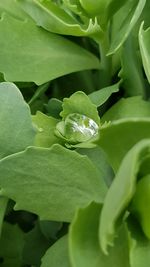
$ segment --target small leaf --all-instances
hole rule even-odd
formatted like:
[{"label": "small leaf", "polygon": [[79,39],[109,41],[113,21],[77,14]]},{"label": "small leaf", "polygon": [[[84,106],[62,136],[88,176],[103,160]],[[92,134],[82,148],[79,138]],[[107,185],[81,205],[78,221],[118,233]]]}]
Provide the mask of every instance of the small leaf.
[{"label": "small leaf", "polygon": [[60,114],[63,119],[65,119],[69,114],[76,113],[80,114],[85,115],[90,118],[92,119],[99,125],[100,120],[97,109],[96,105],[93,104],[89,98],[84,92],[80,91],[77,92],[73,94],[68,98],[64,98],[62,107],[63,109],[63,110]]},{"label": "small leaf", "polygon": [[62,101],[59,100],[55,98],[51,98],[46,106],[48,112],[48,116],[49,115],[57,119],[60,119],[60,115],[59,115],[62,110]]},{"label": "small leaf", "polygon": [[87,157],[79,155],[77,152],[68,150],[59,145],[53,145],[50,149],[44,148],[31,147],[24,151],[13,155],[6,158],[0,162],[0,186],[2,187],[1,194],[6,196],[16,201],[15,210],[23,209],[37,214],[44,220],[50,220],[70,222],[77,207],[83,207],[92,200],[99,202],[103,202],[107,189],[104,180],[99,171]]},{"label": "small leaf", "polygon": [[56,137],[54,133],[56,125],[58,122],[58,120],[52,117],[50,117],[38,111],[36,114],[37,115],[32,116],[32,120],[35,125],[37,128],[37,133],[35,139],[35,145],[41,147],[50,147],[52,144],[59,143],[59,139]]},{"label": "small leaf", "polygon": [[119,90],[119,86],[120,82],[117,83],[108,87],[103,88],[97,91],[95,91],[88,95],[93,104],[94,104],[98,107],[99,107],[107,101],[110,96],[114,93],[118,92]]}]

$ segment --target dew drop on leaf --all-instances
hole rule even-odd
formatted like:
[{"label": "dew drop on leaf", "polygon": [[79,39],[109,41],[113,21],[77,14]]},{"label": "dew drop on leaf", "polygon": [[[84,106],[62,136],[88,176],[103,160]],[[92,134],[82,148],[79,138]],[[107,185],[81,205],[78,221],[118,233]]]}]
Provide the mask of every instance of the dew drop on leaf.
[{"label": "dew drop on leaf", "polygon": [[98,134],[98,129],[99,127],[96,122],[92,119],[84,115],[76,113],[72,113],[67,116],[65,120],[65,136],[66,138],[74,141],[75,142],[85,142],[89,140]]}]

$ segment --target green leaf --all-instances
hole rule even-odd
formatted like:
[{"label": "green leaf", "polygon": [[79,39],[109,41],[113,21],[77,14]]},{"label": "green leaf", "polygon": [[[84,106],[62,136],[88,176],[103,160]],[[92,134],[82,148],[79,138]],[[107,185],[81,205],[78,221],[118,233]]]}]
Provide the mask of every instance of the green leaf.
[{"label": "green leaf", "polygon": [[82,25],[75,17],[71,15],[63,9],[54,3],[50,1],[42,0],[43,1],[31,0],[19,0],[19,2],[24,11],[26,12],[34,19],[38,26],[42,26],[45,29],[51,32],[66,35],[84,36],[88,36],[96,34],[102,31],[96,19],[95,20],[95,21],[87,17],[86,19],[86,23]]},{"label": "green leaf", "polygon": [[[122,20],[120,24],[120,20],[117,19],[117,16],[113,18],[115,19],[117,20],[116,23],[118,24],[118,28],[113,37],[111,41],[111,44],[107,55],[110,55],[115,53],[122,45],[129,35],[131,31],[135,25],[139,18],[145,5],[146,1],[147,0],[136,0],[132,1],[126,1],[126,4],[122,7],[124,8],[117,13],[122,12],[123,17],[122,15],[123,20],[121,19]],[[124,19],[124,14],[126,14],[125,18]],[[125,7],[125,11],[124,13],[124,9]],[[127,9],[127,13],[126,11]]]},{"label": "green leaf", "polygon": [[81,155],[85,155],[88,156],[88,157],[99,170],[103,177],[107,185],[110,186],[111,183],[113,179],[114,175],[113,171],[111,167],[108,162],[107,158],[103,150],[99,147],[96,147],[91,149],[83,148],[77,149],[77,152],[81,154]]},{"label": "green leaf", "polygon": [[45,237],[49,240],[53,239],[55,240],[57,239],[57,235],[61,228],[62,228],[63,224],[62,222],[48,221],[39,221],[39,224],[41,231]]},{"label": "green leaf", "polygon": [[[1,49],[0,54],[0,72],[4,73],[5,80],[14,81],[34,82],[38,84],[42,84],[48,81],[66,74],[73,72],[80,71],[86,69],[99,68],[99,61],[94,55],[73,43],[57,35],[48,32],[39,27],[36,26],[33,22],[28,20],[22,21],[17,20],[7,14],[3,14],[2,18],[0,21],[0,36],[4,36],[0,40],[0,45]],[[15,36],[11,34],[15,31]]]},{"label": "green leaf", "polygon": [[99,221],[101,210],[101,205],[96,203],[91,203],[88,207],[78,210],[74,219],[71,225],[69,233],[69,249],[72,267],[76,267],[80,266],[85,267],[99,267],[97,266],[106,267],[129,267],[128,252],[128,238],[126,229],[123,226],[117,239],[114,247],[109,251],[109,255],[105,256],[100,248],[99,243],[98,231],[99,227]]},{"label": "green leaf", "polygon": [[122,119],[106,124],[103,125],[100,130],[100,137],[98,141],[97,142],[107,155],[110,163],[114,170],[115,171],[118,169],[123,158],[128,151],[130,149],[139,141],[143,139],[150,138],[150,119],[148,118],[124,118],[126,119]]},{"label": "green leaf", "polygon": [[0,83],[0,124],[1,128],[0,135],[0,158],[2,158],[10,154],[20,151],[24,149],[28,146],[33,144],[36,132],[32,124],[30,111],[29,107],[25,102],[19,90],[14,84],[10,83],[7,83],[3,82],[5,83]]},{"label": "green leaf", "polygon": [[24,243],[25,241],[23,252],[23,260],[24,264],[38,266],[40,266],[41,262],[41,258],[44,254],[50,245],[50,243],[42,233],[38,223],[36,223],[35,227],[29,232],[25,235]]},{"label": "green leaf", "polygon": [[110,109],[108,109],[101,119],[101,122],[109,121],[113,121],[125,118],[143,118],[145,117],[149,118],[150,116],[150,102],[143,100],[141,96],[134,96],[136,97],[122,98],[113,105]]},{"label": "green leaf", "polygon": [[147,78],[150,84],[150,50],[149,46],[150,34],[150,28],[148,28],[148,29],[144,31],[143,29],[144,21],[141,25],[139,32],[139,41],[140,49],[143,65]]},{"label": "green leaf", "polygon": [[37,100],[39,98],[44,95],[44,94],[47,90],[49,88],[50,82],[43,84],[37,88],[37,89],[32,97],[28,103],[29,105],[33,104],[33,102]]},{"label": "green leaf", "polygon": [[3,263],[1,263],[1,267],[13,267],[11,266],[20,267],[22,264],[22,255],[24,243],[24,234],[19,228],[17,225],[12,225],[5,222],[3,226],[2,237],[1,235],[0,244],[0,257],[3,258]]},{"label": "green leaf", "polygon": [[4,217],[7,205],[8,201],[8,198],[4,197],[0,197],[0,235],[1,237],[1,233],[3,222]]},{"label": "green leaf", "polygon": [[63,236],[65,237],[60,238],[55,244],[48,249],[46,253],[42,259],[42,263],[41,267],[71,267],[69,260],[68,249],[68,236]]},{"label": "green leaf", "polygon": [[99,107],[107,101],[110,96],[114,93],[118,92],[119,90],[119,88],[120,82],[119,82],[115,84],[101,89],[97,91],[95,91],[88,95],[93,104],[94,104],[98,107]]},{"label": "green leaf", "polygon": [[57,119],[60,119],[60,113],[62,110],[62,101],[59,100],[55,98],[51,98],[46,106],[48,112],[48,116],[49,115]]},{"label": "green leaf", "polygon": [[0,184],[3,189],[1,191],[1,195],[6,196],[16,201],[15,210],[23,209],[38,214],[43,220],[70,221],[77,207],[81,207],[86,205],[92,200],[99,202],[103,202],[107,189],[104,181],[99,171],[87,157],[79,155],[77,152],[68,150],[59,145],[53,145],[51,149],[45,148],[30,147],[23,152],[18,153],[8,157],[0,161]]},{"label": "green leaf", "polygon": [[105,199],[104,204],[101,215],[100,228],[100,238],[102,250],[106,253],[107,251],[107,245],[111,244],[116,234],[116,231],[125,212],[135,192],[136,188],[136,184],[138,172],[141,164],[145,157],[147,157],[150,153],[150,139],[146,139],[148,140],[143,140],[135,145],[126,155],[123,160],[118,171],[114,180],[107,194]]},{"label": "green leaf", "polygon": [[18,19],[23,20],[27,18],[29,18],[29,16],[21,9],[19,3],[18,5],[17,1],[13,0],[6,0],[4,1],[0,1],[0,14],[1,16],[3,12],[4,14],[4,12],[9,14],[14,17]]},{"label": "green leaf", "polygon": [[64,98],[62,107],[63,109],[63,110],[60,114],[63,119],[64,119],[70,114],[76,113],[84,115],[92,119],[99,125],[100,120],[97,109],[96,105],[93,104],[89,98],[84,92],[80,91],[73,93],[69,98]]},{"label": "green leaf", "polygon": [[37,133],[35,139],[35,145],[41,147],[50,147],[52,144],[59,143],[59,139],[54,135],[54,131],[57,123],[58,123],[58,120],[52,117],[50,117],[38,111],[36,114],[37,115],[32,116],[32,120],[35,125],[37,128]]},{"label": "green leaf", "polygon": [[136,191],[133,197],[130,208],[131,213],[135,215],[135,216],[139,222],[145,235],[149,240],[150,238],[150,227],[149,229],[150,221],[149,211],[150,199],[150,174],[149,174],[145,176],[140,178],[141,179],[137,182]]},{"label": "green leaf", "polygon": [[141,96],[145,97],[145,87],[143,71],[141,60],[139,57],[137,45],[137,38],[135,39],[131,33],[130,35],[125,43],[122,48],[121,53],[121,63],[122,67],[120,72],[119,75],[122,79],[123,81],[122,85],[125,91],[125,94],[128,96],[143,95]]},{"label": "green leaf", "polygon": [[[86,148],[93,147],[93,146],[92,142],[96,140],[98,138],[99,130],[99,126],[100,120],[97,109],[96,105],[93,104],[85,93],[81,91],[77,91],[77,92],[70,96],[70,98],[64,98],[62,106],[62,111],[59,115],[64,119],[58,123],[56,127],[56,131],[55,132],[57,136],[65,142],[67,147],[88,147]],[[94,146],[95,148],[95,143]]]},{"label": "green leaf", "polygon": [[130,218],[129,216],[128,225],[129,232],[130,246],[130,252],[129,257],[130,255],[130,263],[132,267],[146,267],[149,265],[150,259],[150,241],[146,238],[145,238],[143,234],[140,230],[137,224],[133,219],[132,217]]}]

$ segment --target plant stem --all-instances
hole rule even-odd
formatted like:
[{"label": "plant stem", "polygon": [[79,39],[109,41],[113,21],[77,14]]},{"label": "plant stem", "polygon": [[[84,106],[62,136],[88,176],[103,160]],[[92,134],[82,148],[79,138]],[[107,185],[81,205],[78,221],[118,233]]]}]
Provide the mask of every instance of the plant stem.
[{"label": "plant stem", "polygon": [[109,48],[109,39],[107,31],[106,33],[99,43],[100,57],[101,62],[100,63],[100,84],[101,88],[105,87],[110,85],[111,81],[111,58],[110,56],[106,56],[107,53]]}]

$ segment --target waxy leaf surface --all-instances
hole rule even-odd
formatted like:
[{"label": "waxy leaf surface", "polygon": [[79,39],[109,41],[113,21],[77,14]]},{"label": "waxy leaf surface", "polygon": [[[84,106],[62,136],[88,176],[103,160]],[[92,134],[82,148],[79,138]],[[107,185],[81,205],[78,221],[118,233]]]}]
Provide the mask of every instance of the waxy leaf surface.
[{"label": "waxy leaf surface", "polygon": [[46,220],[67,221],[71,221],[77,207],[81,207],[87,205],[90,201],[94,200],[101,203],[104,199],[107,189],[104,180],[99,171],[87,157],[79,155],[77,152],[68,150],[58,145],[54,145],[51,149],[31,147],[26,150],[3,159],[0,163],[0,186],[2,187],[1,194],[13,199],[16,203],[15,209],[23,209],[38,214],[41,218]]},{"label": "waxy leaf surface", "polygon": [[143,140],[137,144],[127,153],[122,162],[114,180],[106,196],[104,204],[101,215],[100,230],[100,238],[102,250],[105,252],[107,251],[107,245],[111,244],[115,236],[117,228],[118,223],[121,223],[120,219],[124,213],[128,206],[135,192],[136,188],[137,177],[140,166],[145,157],[149,156],[150,152],[150,139],[146,139],[148,140]]},{"label": "waxy leaf surface", "polygon": [[99,66],[99,60],[92,54],[85,50],[79,46],[67,40],[62,37],[48,32],[37,26],[30,20],[21,21],[16,19],[4,13],[0,21],[0,35],[4,37],[0,39],[0,45],[1,49],[0,54],[0,72],[4,73],[5,80],[14,81],[34,82],[38,84],[42,84],[48,81],[63,75],[73,72],[80,71],[85,69],[98,68]]},{"label": "waxy leaf surface", "polygon": [[80,267],[78,266],[87,267],[111,267],[109,266],[116,267],[130,267],[129,263],[128,254],[128,236],[125,227],[122,228],[117,239],[114,247],[110,250],[108,255],[106,257],[102,251],[99,244],[99,235],[98,237],[99,222],[101,211],[102,206],[99,204],[93,202],[87,207],[83,209],[78,210],[74,219],[71,225],[69,235],[69,248],[70,256],[72,267]]}]

